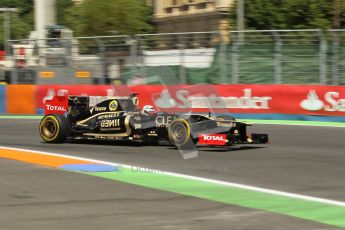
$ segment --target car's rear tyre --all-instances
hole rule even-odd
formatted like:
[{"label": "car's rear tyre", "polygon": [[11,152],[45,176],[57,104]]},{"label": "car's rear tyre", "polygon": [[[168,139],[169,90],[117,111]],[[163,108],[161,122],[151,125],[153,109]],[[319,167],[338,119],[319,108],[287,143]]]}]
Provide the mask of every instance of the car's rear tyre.
[{"label": "car's rear tyre", "polygon": [[58,114],[50,114],[52,115],[48,115],[44,116],[40,123],[39,128],[40,135],[42,139],[46,142],[51,143],[61,143],[65,142],[67,137],[68,137],[69,131],[69,123],[67,119],[67,118],[62,115]]},{"label": "car's rear tyre", "polygon": [[191,136],[191,129],[189,123],[184,119],[182,119],[178,118],[173,121],[168,129],[169,139],[172,144],[179,149],[185,150],[190,149],[194,149],[196,141],[193,140]]}]

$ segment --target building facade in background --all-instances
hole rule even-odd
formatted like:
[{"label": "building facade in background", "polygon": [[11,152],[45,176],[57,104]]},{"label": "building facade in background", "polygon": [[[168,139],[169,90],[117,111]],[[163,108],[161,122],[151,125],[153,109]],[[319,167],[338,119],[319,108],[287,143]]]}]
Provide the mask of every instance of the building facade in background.
[{"label": "building facade in background", "polygon": [[[229,16],[230,6],[237,0],[145,0],[147,5],[153,7],[154,11],[154,21],[157,33],[170,33],[193,32],[199,32],[220,31],[223,37],[227,37],[229,29]],[[73,0],[75,3],[79,4],[84,0]]]},{"label": "building facade in background", "polygon": [[199,32],[214,31],[221,31],[222,34],[227,34],[229,27],[229,23],[228,16],[231,4],[233,4],[235,0],[153,0],[154,12],[154,20],[157,33]]}]

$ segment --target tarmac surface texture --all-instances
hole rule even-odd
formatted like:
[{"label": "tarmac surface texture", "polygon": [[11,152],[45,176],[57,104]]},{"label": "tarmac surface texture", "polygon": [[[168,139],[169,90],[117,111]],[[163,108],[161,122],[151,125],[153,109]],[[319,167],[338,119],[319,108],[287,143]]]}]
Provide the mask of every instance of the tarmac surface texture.
[{"label": "tarmac surface texture", "polygon": [[[328,225],[283,215],[195,198],[86,175],[0,158],[0,230],[72,229],[92,230],[97,229],[229,229],[339,229]],[[103,142],[51,144],[43,143],[38,133],[39,120],[0,119],[0,146],[4,146],[57,153],[129,165],[134,166],[131,170],[140,172],[143,168],[150,168],[270,189],[345,202],[345,166],[345,155],[344,128],[273,125],[253,125],[248,132],[269,133],[271,144],[261,145],[238,146],[229,148],[217,147],[218,148],[203,147],[199,148],[199,157],[184,161],[178,150],[170,146],[135,146],[129,143],[103,143]]]}]

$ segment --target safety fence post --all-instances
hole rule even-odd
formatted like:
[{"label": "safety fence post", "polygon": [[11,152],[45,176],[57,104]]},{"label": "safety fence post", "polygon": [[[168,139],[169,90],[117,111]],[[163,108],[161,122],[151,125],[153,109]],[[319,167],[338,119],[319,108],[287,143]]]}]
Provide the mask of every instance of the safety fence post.
[{"label": "safety fence post", "polygon": [[220,38],[221,43],[220,44],[220,80],[222,84],[228,83],[227,82],[227,54],[227,44],[223,37],[219,33],[218,35]]},{"label": "safety fence post", "polygon": [[318,33],[320,41],[319,56],[319,83],[322,84],[326,84],[327,80],[327,62],[326,64],[327,58],[327,41],[322,30],[319,30]]},{"label": "safety fence post", "polygon": [[232,83],[235,84],[239,83],[238,68],[238,37],[236,33],[235,32],[231,32],[232,41],[231,44],[232,51],[231,52],[232,71]]},{"label": "safety fence post", "polygon": [[282,82],[282,74],[281,59],[282,55],[281,54],[282,42],[279,33],[276,31],[272,31],[275,42],[275,62],[275,83],[277,84],[281,84]]},{"label": "safety fence post", "polygon": [[178,34],[178,46],[180,59],[179,72],[179,79],[181,84],[185,84],[187,82],[186,79],[185,61],[185,56],[184,58],[185,52],[185,43],[183,41],[182,34]]},{"label": "safety fence post", "polygon": [[340,73],[339,68],[339,40],[338,31],[331,31],[333,40],[332,47],[332,84],[335,85],[339,85],[339,77]]}]

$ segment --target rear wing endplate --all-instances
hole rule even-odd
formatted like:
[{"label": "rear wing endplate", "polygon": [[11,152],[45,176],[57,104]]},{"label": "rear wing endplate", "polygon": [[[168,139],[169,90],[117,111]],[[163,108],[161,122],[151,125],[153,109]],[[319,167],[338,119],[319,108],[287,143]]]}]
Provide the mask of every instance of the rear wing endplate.
[{"label": "rear wing endplate", "polygon": [[45,103],[45,115],[52,114],[65,114],[63,113],[67,112],[68,104],[68,96],[55,96],[50,100],[46,100]]}]

